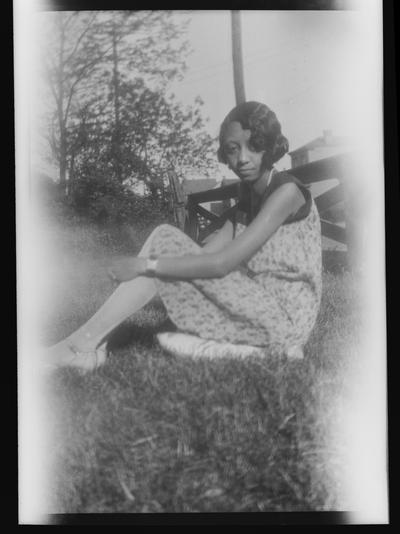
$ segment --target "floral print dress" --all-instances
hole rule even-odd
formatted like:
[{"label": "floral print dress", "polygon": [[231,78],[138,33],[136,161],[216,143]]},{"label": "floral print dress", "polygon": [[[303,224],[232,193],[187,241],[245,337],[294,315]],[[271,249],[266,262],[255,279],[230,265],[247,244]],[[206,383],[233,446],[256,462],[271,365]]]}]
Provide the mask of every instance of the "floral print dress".
[{"label": "floral print dress", "polygon": [[[168,281],[156,279],[158,290],[170,318],[180,331],[196,335],[205,339],[263,347],[278,351],[286,351],[293,346],[304,346],[315,323],[321,298],[321,236],[319,213],[308,189],[288,173],[275,174],[268,186],[261,203],[283,183],[295,182],[303,193],[306,201],[298,213],[287,219],[261,248],[246,264],[221,279],[196,279],[189,281]],[[152,238],[150,252],[158,256],[202,254],[202,248],[177,228],[169,225],[161,225]],[[243,220],[243,203],[239,202],[235,223],[235,235],[240,234],[246,227]]]}]

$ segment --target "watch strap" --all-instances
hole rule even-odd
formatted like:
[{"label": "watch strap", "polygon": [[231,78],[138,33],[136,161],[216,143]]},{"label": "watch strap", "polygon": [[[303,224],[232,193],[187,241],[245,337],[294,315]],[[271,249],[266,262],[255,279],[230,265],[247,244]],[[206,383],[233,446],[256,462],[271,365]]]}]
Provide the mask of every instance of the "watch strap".
[{"label": "watch strap", "polygon": [[157,270],[158,260],[156,257],[149,256],[151,257],[146,258],[145,274],[149,276],[154,276],[157,274]]}]

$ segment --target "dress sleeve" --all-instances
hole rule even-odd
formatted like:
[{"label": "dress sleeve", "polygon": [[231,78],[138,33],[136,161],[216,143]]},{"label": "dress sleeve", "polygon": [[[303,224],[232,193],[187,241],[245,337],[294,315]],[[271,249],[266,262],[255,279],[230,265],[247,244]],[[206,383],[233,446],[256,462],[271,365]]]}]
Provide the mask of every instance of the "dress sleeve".
[{"label": "dress sleeve", "polygon": [[292,175],[288,173],[280,173],[277,177],[276,175],[271,186],[270,191],[268,196],[282,185],[286,183],[295,183],[303,195],[305,199],[305,204],[302,205],[297,212],[291,215],[287,218],[283,224],[287,224],[301,220],[305,218],[309,215],[311,208],[312,202],[312,198],[311,193],[309,187],[304,184],[298,179]]}]

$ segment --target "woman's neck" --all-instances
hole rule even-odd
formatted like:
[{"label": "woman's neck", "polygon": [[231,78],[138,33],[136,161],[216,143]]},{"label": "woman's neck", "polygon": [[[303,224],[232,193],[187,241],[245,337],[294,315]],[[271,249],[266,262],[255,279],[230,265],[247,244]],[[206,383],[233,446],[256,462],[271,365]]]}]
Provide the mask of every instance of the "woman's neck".
[{"label": "woman's neck", "polygon": [[261,197],[265,194],[264,193],[270,182],[274,168],[273,167],[270,169],[266,169],[261,175],[252,185],[252,190],[256,197]]}]

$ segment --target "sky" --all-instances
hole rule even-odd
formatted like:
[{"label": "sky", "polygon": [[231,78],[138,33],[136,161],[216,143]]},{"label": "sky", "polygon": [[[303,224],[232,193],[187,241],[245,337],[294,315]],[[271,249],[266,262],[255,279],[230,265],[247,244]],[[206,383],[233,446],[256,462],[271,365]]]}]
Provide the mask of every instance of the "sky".
[{"label": "sky", "polygon": [[[371,78],[379,83],[379,73],[372,70],[380,51],[370,33],[371,18],[369,13],[357,11],[279,11],[259,10],[255,11],[241,11],[242,35],[242,46],[246,99],[263,102],[275,111],[292,150],[322,135],[323,130],[331,130],[334,135],[346,136],[357,139],[364,128],[365,94],[371,85]],[[172,89],[178,99],[189,105],[198,94],[204,100],[204,114],[209,118],[208,129],[211,135],[216,135],[223,118],[235,104],[232,64],[230,14],[228,10],[205,10],[186,13],[176,12],[176,17],[191,16],[188,38],[193,50],[187,61],[188,70],[183,80],[174,84]],[[281,167],[290,168],[290,160],[287,155],[281,162]]]}]

